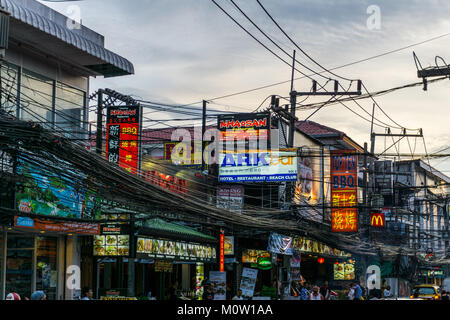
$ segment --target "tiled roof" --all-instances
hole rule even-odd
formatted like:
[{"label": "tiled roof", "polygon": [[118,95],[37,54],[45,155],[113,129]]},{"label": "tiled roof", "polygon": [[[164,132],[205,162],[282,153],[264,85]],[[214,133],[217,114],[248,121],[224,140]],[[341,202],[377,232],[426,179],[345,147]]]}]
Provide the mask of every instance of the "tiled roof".
[{"label": "tiled roof", "polygon": [[[172,141],[172,133],[177,129],[183,129],[188,130],[191,135],[191,139],[194,139],[194,127],[180,127],[178,128],[173,128],[151,129],[143,129],[142,134],[142,140],[144,144],[157,143],[161,143],[168,142]],[[214,128],[217,126],[206,126],[206,129]]]},{"label": "tiled roof", "polygon": [[313,137],[328,136],[326,135],[342,136],[346,134],[342,132],[333,128],[328,127],[318,123],[311,121],[299,121],[297,122],[296,123],[296,127],[303,132]]},{"label": "tiled roof", "polygon": [[177,234],[181,234],[187,236],[193,236],[205,239],[212,240],[217,240],[213,237],[202,233],[194,229],[174,223],[171,223],[158,218],[154,218],[156,219],[151,219],[147,220],[143,223],[143,227],[144,227],[165,232],[169,232]]}]

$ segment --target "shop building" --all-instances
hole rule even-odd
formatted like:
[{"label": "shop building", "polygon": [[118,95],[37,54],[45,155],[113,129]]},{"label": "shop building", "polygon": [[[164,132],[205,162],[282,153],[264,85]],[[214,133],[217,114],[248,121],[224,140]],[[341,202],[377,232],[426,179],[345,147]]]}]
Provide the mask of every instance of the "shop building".
[{"label": "shop building", "polygon": [[[110,77],[134,74],[133,66],[129,61],[105,48],[103,36],[82,25],[78,25],[74,28],[69,28],[70,19],[35,0],[1,0],[0,4],[3,10],[9,13],[8,47],[4,58],[1,62],[1,109],[7,114],[21,120],[32,121],[63,136],[85,139],[88,135],[89,78],[99,76]],[[93,235],[98,233],[98,225],[90,222],[83,222],[81,217],[74,222],[69,218],[61,220],[50,217],[49,214],[30,216],[26,201],[18,204],[14,202],[14,192],[8,192],[8,200],[2,199],[1,203],[4,208],[26,213],[24,218],[16,214],[15,219],[2,218],[0,279],[1,297],[3,299],[13,287],[21,294],[29,297],[34,290],[44,289],[49,299],[72,299],[80,293],[75,290],[67,287],[67,278],[81,276],[81,283],[90,283],[86,273],[79,275],[79,271],[84,262],[81,252],[81,244]],[[6,170],[4,164],[2,155],[2,170]]]}]

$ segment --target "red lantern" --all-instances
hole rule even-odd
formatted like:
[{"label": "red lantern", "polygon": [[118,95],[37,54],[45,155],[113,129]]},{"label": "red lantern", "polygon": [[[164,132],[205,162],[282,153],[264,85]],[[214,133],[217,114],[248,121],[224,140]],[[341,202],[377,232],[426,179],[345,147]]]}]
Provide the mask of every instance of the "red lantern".
[{"label": "red lantern", "polygon": [[318,258],[317,262],[320,264],[323,264],[324,262],[324,258],[320,257],[322,258]]}]

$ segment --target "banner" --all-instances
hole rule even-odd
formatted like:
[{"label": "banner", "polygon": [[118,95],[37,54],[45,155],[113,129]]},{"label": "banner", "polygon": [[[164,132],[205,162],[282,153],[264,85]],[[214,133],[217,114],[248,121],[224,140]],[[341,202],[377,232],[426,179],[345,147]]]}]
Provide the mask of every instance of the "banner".
[{"label": "banner", "polygon": [[242,213],[243,206],[244,188],[243,186],[218,186],[217,191],[217,208],[227,209],[232,212]]},{"label": "banner", "polygon": [[266,140],[270,139],[270,113],[266,112],[262,113],[242,113],[218,116],[219,141],[248,140],[257,140],[261,139]]},{"label": "banner", "polygon": [[210,271],[209,275],[209,279],[211,283],[214,283],[214,300],[226,300],[226,272],[214,271]]},{"label": "banner", "polygon": [[260,152],[250,151],[247,153],[223,153],[219,154],[219,182],[227,183],[246,182],[270,182],[297,181],[298,174],[296,151],[284,151],[276,152],[268,151]]},{"label": "banner", "polygon": [[293,238],[275,233],[271,233],[269,237],[268,244],[268,248],[267,250],[273,253],[281,254],[286,255],[292,255],[293,253],[293,248],[292,244]]},{"label": "banner", "polygon": [[243,269],[240,285],[240,289],[242,292],[242,296],[246,298],[250,298],[253,297],[256,281],[258,273],[258,269],[244,268]]},{"label": "banner", "polygon": [[107,137],[106,154],[108,162],[115,163],[126,170],[136,175],[140,167],[140,141],[142,117],[141,107],[137,106],[121,106],[119,107],[111,107],[107,108]]},{"label": "banner", "polygon": [[83,235],[98,235],[100,231],[100,225],[96,223],[74,222],[61,222],[32,218],[25,217],[15,216],[14,221],[14,227],[24,228],[45,231],[54,232],[71,233],[75,233]]},{"label": "banner", "polygon": [[357,189],[357,183],[358,179],[357,174],[357,156],[355,151],[341,150],[331,151],[331,218],[332,232],[357,232],[358,228]]}]

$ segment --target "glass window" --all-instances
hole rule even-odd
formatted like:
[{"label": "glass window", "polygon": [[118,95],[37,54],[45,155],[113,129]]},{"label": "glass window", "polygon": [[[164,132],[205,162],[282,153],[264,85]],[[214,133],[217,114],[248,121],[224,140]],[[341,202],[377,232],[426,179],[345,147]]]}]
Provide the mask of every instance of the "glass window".
[{"label": "glass window", "polygon": [[83,115],[84,114],[85,98],[85,92],[72,88],[61,83],[56,84],[55,117],[55,125],[58,130],[62,130],[67,137],[78,137],[81,132]]},{"label": "glass window", "polygon": [[57,238],[45,237],[37,237],[37,254],[36,277],[36,290],[40,290],[44,291],[47,297],[47,300],[56,300],[57,296]]},{"label": "glass window", "polygon": [[3,62],[0,71],[0,95],[1,105],[2,109],[13,116],[17,116],[17,101],[19,73],[19,69],[15,66],[5,62]]},{"label": "glass window", "polygon": [[[6,278],[5,289],[6,287],[5,295],[13,291],[18,293],[22,298],[31,296],[33,271],[34,241],[34,237],[27,237],[23,235],[15,235],[9,234],[7,242],[8,246],[7,252],[6,269]],[[31,242],[31,249],[30,245]]]},{"label": "glass window", "polygon": [[21,114],[21,118],[24,120],[29,120],[42,123],[44,127],[50,127],[50,125],[53,121],[52,113],[53,107],[53,81],[45,78],[27,70],[23,70],[22,74],[20,90]]}]

